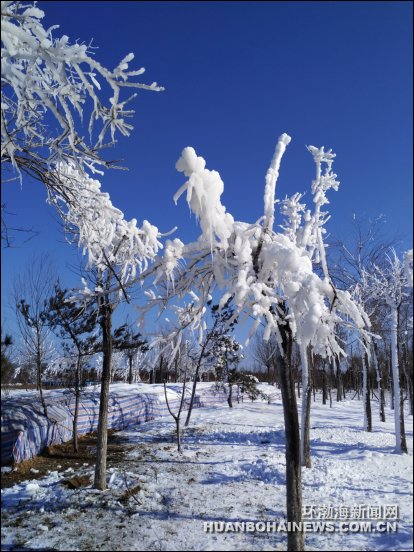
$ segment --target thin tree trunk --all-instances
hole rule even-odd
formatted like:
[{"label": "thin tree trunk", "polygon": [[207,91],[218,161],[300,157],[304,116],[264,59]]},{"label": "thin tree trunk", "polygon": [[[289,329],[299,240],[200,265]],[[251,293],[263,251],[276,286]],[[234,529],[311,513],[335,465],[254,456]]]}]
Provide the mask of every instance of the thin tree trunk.
[{"label": "thin tree trunk", "polygon": [[394,399],[395,395],[394,386],[393,365],[392,354],[392,348],[390,345],[388,364],[388,371],[389,377],[388,375],[391,398],[391,410],[395,411],[394,410]]},{"label": "thin tree trunk", "polygon": [[377,378],[379,406],[379,414],[381,423],[386,421],[385,414],[385,400],[384,385],[380,367],[378,361],[377,349],[377,345],[374,340],[373,347],[372,356]]},{"label": "thin tree trunk", "polygon": [[[280,360],[280,375],[285,427],[286,451],[286,467],[287,521],[298,524],[302,522],[302,499],[301,476],[301,458],[299,424],[295,390],[295,384],[292,372],[291,365],[292,337],[290,328],[288,322],[284,325],[280,325],[279,328],[282,338],[283,355]],[[303,532],[297,531],[289,531],[287,537],[287,548],[289,552],[304,551],[304,536]]]},{"label": "thin tree trunk", "polygon": [[229,407],[232,408],[233,406],[232,398],[233,386],[232,384],[229,384],[229,392],[227,400]]},{"label": "thin tree trunk", "polygon": [[362,361],[363,367],[363,391],[364,413],[364,429],[369,432],[373,431],[372,430],[372,418],[370,397],[370,393],[369,376],[368,372],[369,368],[369,360],[367,351],[364,350],[363,355]]},{"label": "thin tree trunk", "polygon": [[356,372],[355,377],[355,388],[356,386],[358,400],[360,400],[360,384],[358,375]]},{"label": "thin tree trunk", "polygon": [[132,355],[128,355],[129,366],[128,383],[131,384],[133,383],[133,360]]},{"label": "thin tree trunk", "polygon": [[194,379],[192,390],[189,407],[185,423],[185,427],[188,427],[190,420],[194,403],[196,391],[197,381],[199,370],[199,366],[197,366]]},{"label": "thin tree trunk", "polygon": [[338,402],[343,400],[344,396],[344,390],[343,381],[339,358],[337,355],[335,358],[336,367],[337,383],[337,400]]},{"label": "thin tree trunk", "polygon": [[179,418],[177,418],[175,419],[176,427],[177,445],[177,449],[180,454],[182,452],[181,441],[180,422]]},{"label": "thin tree trunk", "polygon": [[410,415],[413,416],[413,387],[412,380],[409,375],[407,368],[408,363],[407,358],[407,348],[405,343],[403,343],[402,348],[402,360],[403,368],[406,384],[410,410]]},{"label": "thin tree trunk", "polygon": [[164,391],[167,407],[172,417],[174,418],[176,426],[177,449],[180,454],[182,451],[181,442],[180,419],[181,414],[184,404],[185,400],[186,380],[187,370],[185,370],[184,376],[184,380],[179,408],[177,414],[174,414],[171,409],[168,398],[166,386],[166,382],[164,379]]},{"label": "thin tree trunk", "polygon": [[327,380],[325,368],[325,362],[323,362],[322,369],[322,401],[323,405],[326,405],[327,399]]},{"label": "thin tree trunk", "polygon": [[78,352],[77,363],[75,375],[75,407],[73,421],[73,450],[76,454],[78,451],[78,428],[79,406],[80,401],[81,367],[81,355],[79,350]]},{"label": "thin tree trunk", "polygon": [[48,418],[48,412],[46,403],[44,397],[43,392],[43,388],[40,373],[39,371],[38,382],[38,386],[40,398],[44,413],[45,417]]},{"label": "thin tree trunk", "polygon": [[106,490],[106,477],[108,426],[108,412],[109,394],[111,371],[112,345],[112,309],[110,305],[106,304],[101,306],[101,320],[103,360],[100,401],[97,442],[97,452],[94,484],[94,488],[101,490]]},{"label": "thin tree trunk", "polygon": [[396,447],[397,452],[408,453],[405,432],[404,415],[402,389],[401,388],[398,348],[399,316],[399,308],[394,307],[391,314],[392,318],[391,323],[391,337],[393,378],[394,396],[394,413],[395,425]]},{"label": "thin tree trunk", "polygon": [[311,387],[309,373],[309,368],[311,360],[311,354],[309,350],[307,351],[305,346],[301,345],[300,348],[300,356],[302,368],[302,400],[301,423],[301,465],[309,468],[311,467],[310,444],[310,421],[311,399],[312,388]]},{"label": "thin tree trunk", "polygon": [[36,353],[37,375],[37,386],[39,391],[40,399],[43,409],[45,417],[48,418],[48,412],[46,403],[44,397],[43,392],[42,379],[42,375],[41,371],[42,367],[41,356],[41,352],[40,354],[41,348],[40,335],[38,330],[36,334],[37,336],[37,349]]},{"label": "thin tree trunk", "polygon": [[312,386],[313,398],[313,402],[316,402],[316,394],[315,379],[315,375],[314,377],[315,372],[316,371],[312,370]]},{"label": "thin tree trunk", "polygon": [[[197,382],[201,365],[204,355],[209,339],[207,339],[204,343],[199,356],[195,373],[192,391],[189,407],[185,423],[185,427],[188,427],[193,408],[195,397]],[[215,324],[214,327],[215,329]]]},{"label": "thin tree trunk", "polygon": [[332,388],[334,377],[334,370],[333,365],[331,361],[329,361],[330,363],[330,367],[328,379],[328,394],[329,398],[330,408],[332,408]]}]

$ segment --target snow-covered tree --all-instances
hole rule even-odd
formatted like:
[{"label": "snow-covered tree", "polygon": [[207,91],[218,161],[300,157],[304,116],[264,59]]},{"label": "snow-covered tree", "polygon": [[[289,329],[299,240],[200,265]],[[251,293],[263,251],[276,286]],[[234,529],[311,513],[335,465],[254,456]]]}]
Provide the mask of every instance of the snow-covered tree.
[{"label": "snow-covered tree", "polygon": [[129,65],[135,56],[131,53],[127,54],[114,69],[105,68],[96,58],[91,45],[71,41],[67,35],[56,36],[58,25],[45,28],[42,22],[45,14],[34,2],[1,1],[2,51],[1,151],[2,163],[10,164],[20,175],[24,173],[42,181],[52,194],[58,189],[70,202],[79,200],[70,189],[65,192],[65,184],[60,181],[58,168],[61,164],[74,166],[82,172],[86,170],[95,171],[112,164],[102,156],[102,149],[110,143],[114,143],[116,132],[128,137],[133,127],[128,121],[135,111],[126,106],[137,94],[124,96],[124,91],[143,89],[155,91],[163,90],[155,82],[149,85],[136,81],[146,69],[130,70]]},{"label": "snow-covered tree", "polygon": [[112,315],[121,301],[130,302],[127,287],[134,281],[141,270],[147,268],[149,262],[163,245],[159,240],[160,234],[157,228],[145,220],[140,228],[136,219],[125,220],[123,213],[114,207],[108,194],[100,191],[100,183],[79,171],[74,165],[62,164],[60,168],[60,180],[64,182],[67,189],[73,189],[79,201],[68,202],[64,196],[57,192],[50,197],[51,201],[58,209],[63,219],[68,232],[77,236],[78,244],[88,256],[86,268],[92,277],[93,283],[91,287],[83,280],[84,288],[73,296],[74,300],[96,301],[99,323],[101,330],[103,359],[102,382],[98,431],[97,461],[94,487],[104,490],[106,486],[107,414],[111,373],[113,343],[112,328]]},{"label": "snow-covered tree", "polygon": [[134,375],[134,365],[139,371],[139,359],[144,352],[148,349],[147,342],[139,332],[135,332],[131,324],[125,323],[114,331],[114,349],[119,352],[120,352],[123,359],[127,361],[127,367],[118,371],[118,375],[119,375],[130,384],[132,384],[134,380],[139,380],[139,372]]},{"label": "snow-covered tree", "polygon": [[[112,226],[112,238],[100,245],[97,240],[94,250],[101,259],[96,269],[96,264],[92,264],[93,270],[89,271],[90,282],[83,278],[84,288],[73,295],[72,300],[88,302],[95,301],[98,321],[101,333],[100,338],[100,349],[102,353],[102,363],[100,405],[98,425],[97,456],[94,485],[96,489],[104,490],[106,486],[107,430],[108,416],[109,388],[111,380],[114,347],[113,324],[113,314],[122,301],[131,302],[127,286],[135,275],[137,266],[141,268],[142,262],[146,265],[151,255],[155,255],[159,244],[157,240],[143,251],[136,244],[136,239],[141,243],[141,238],[136,231],[135,221],[128,223],[121,217],[119,221]],[[131,234],[123,233],[124,222]],[[108,227],[113,223],[109,222]]]},{"label": "snow-covered tree", "polygon": [[232,335],[222,334],[217,341],[215,349],[212,352],[215,366],[216,376],[219,382],[220,381],[228,393],[227,401],[231,409],[233,406],[233,388],[238,385],[241,376],[238,372],[238,365],[243,357],[241,345]]},{"label": "snow-covered tree", "polygon": [[407,448],[404,423],[403,394],[401,386],[401,372],[399,362],[399,345],[398,338],[400,331],[400,319],[401,307],[405,298],[409,296],[413,281],[412,250],[405,253],[402,261],[394,250],[391,250],[387,257],[387,263],[381,267],[375,266],[372,272],[364,275],[370,284],[371,296],[382,301],[387,307],[390,324],[391,340],[391,355],[393,375],[395,431],[396,439],[396,450],[403,453],[407,453]]},{"label": "snow-covered tree", "polygon": [[[94,486],[103,490],[106,486],[107,408],[112,350],[112,314],[122,295],[127,300],[126,284],[159,250],[159,231],[145,220],[140,228],[136,220],[126,221],[122,213],[112,205],[108,194],[101,191],[99,182],[91,177],[112,164],[102,156],[102,149],[114,142],[117,133],[128,136],[133,127],[126,120],[134,114],[126,105],[136,94],[121,99],[123,89],[162,90],[156,83],[148,85],[135,81],[145,69],[130,70],[129,66],[134,54],[129,54],[112,70],[106,68],[91,55],[91,48],[84,44],[72,44],[67,36],[55,37],[56,26],[47,29],[41,24],[45,13],[33,4],[5,1],[2,5],[2,167],[9,167],[21,177],[25,173],[43,182],[46,186],[49,202],[58,209],[69,235],[73,235],[88,258],[88,268],[98,270],[97,285],[91,291],[86,284],[83,291],[84,299],[97,299],[102,335],[103,359],[101,405],[98,429],[97,464]],[[111,293],[113,280],[117,283],[119,293]],[[109,99],[105,100],[105,92],[109,90]]]},{"label": "snow-covered tree", "polygon": [[[368,322],[366,315],[352,299],[349,293],[335,288],[329,279],[322,241],[322,227],[326,219],[320,208],[324,202],[323,192],[337,184],[331,169],[333,154],[310,146],[320,172],[322,163],[326,163],[327,168],[323,174],[319,172],[314,183],[316,201],[314,216],[304,223],[300,244],[285,233],[277,233],[274,229],[274,209],[276,184],[282,157],[291,138],[284,133],[279,139],[265,180],[264,215],[254,223],[236,222],[221,202],[224,185],[218,173],[207,169],[205,160],[197,155],[193,148],[185,148],[175,167],[188,178],[174,196],[175,201],[185,192],[191,210],[199,220],[202,233],[197,241],[186,245],[179,241],[167,242],[165,256],[144,274],[165,283],[166,294],[161,298],[154,295],[151,303],[164,309],[171,299],[191,295],[194,302],[190,328],[202,335],[205,329],[204,313],[207,300],[212,292],[221,293],[220,309],[232,298],[237,320],[255,319],[249,335],[253,335],[261,324],[264,328],[263,336],[266,341],[273,335],[280,351],[280,372],[286,431],[288,521],[301,520],[301,492],[299,427],[294,384],[291,367],[291,354],[293,339],[305,347],[312,346],[315,353],[325,357],[344,354],[335,336],[335,326],[339,323],[352,324],[359,332],[364,332]],[[289,551],[303,549],[303,535],[290,533],[288,540]],[[322,279],[314,270],[313,259],[321,263],[324,275]],[[184,258],[187,266],[181,266]]]},{"label": "snow-covered tree", "polygon": [[[385,423],[385,381],[386,363],[379,363],[379,348],[386,352],[389,341],[388,329],[384,325],[384,306],[382,302],[373,298],[370,289],[370,280],[365,276],[373,271],[375,266],[382,266],[393,241],[385,239],[382,230],[385,218],[381,215],[372,220],[362,220],[354,214],[351,229],[346,239],[334,241],[332,258],[333,262],[331,272],[335,281],[349,289],[363,306],[370,318],[372,331],[375,335],[371,342],[365,344],[361,352],[362,357],[363,380],[369,384],[369,379],[365,373],[369,376],[369,372],[374,371],[376,375],[378,395],[379,399],[378,404],[380,420]],[[364,388],[364,418],[368,423],[369,395],[369,388]]]},{"label": "snow-covered tree", "polygon": [[[325,225],[330,217],[328,212],[322,210],[329,202],[327,194],[331,189],[338,191],[339,183],[332,169],[333,162],[336,155],[330,150],[326,153],[323,148],[307,147],[312,155],[316,166],[316,175],[311,188],[314,206],[313,212],[300,202],[303,196],[297,193],[281,202],[281,211],[287,221],[282,226],[284,233],[291,241],[307,255],[312,262],[321,267],[325,283],[331,286],[334,298],[331,304],[321,305],[319,300],[320,313],[324,312],[326,322],[331,325],[330,334],[335,335],[334,319],[328,322],[327,309],[329,305],[329,312],[335,314],[335,298],[337,291],[330,277],[327,264],[325,243],[323,237],[326,232]],[[309,362],[313,344],[299,337],[298,342],[302,376],[302,412],[301,435],[301,447],[302,465],[310,467],[311,463],[310,454],[310,413],[311,383],[309,375]],[[338,355],[343,352],[339,350],[333,351],[330,343],[326,342],[326,351],[322,357]],[[323,385],[323,399],[325,404],[326,399],[325,395],[326,385]],[[323,382],[326,383],[325,365],[323,371]],[[310,302],[314,301],[311,295]],[[316,348],[316,353],[320,352]]]}]

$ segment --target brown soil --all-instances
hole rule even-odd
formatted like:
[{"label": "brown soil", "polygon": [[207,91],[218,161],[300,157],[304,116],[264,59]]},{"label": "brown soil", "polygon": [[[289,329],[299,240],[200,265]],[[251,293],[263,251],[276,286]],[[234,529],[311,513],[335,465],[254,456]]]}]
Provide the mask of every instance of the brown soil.
[{"label": "brown soil", "polygon": [[[96,442],[96,432],[79,437],[79,451],[75,453],[71,442],[64,443],[60,445],[54,445],[47,447],[41,455],[14,465],[11,472],[2,473],[1,478],[1,488],[9,487],[26,480],[39,479],[46,475],[51,471],[64,471],[68,468],[72,468],[75,470],[86,464],[93,466],[95,462]],[[121,464],[126,454],[132,447],[132,445],[128,445],[126,440],[120,437],[115,430],[108,430],[108,467],[114,467]]]},{"label": "brown soil", "polygon": [[139,484],[135,486],[127,489],[119,499],[119,500],[122,504],[126,505],[131,497],[135,497],[135,496],[142,488]]}]

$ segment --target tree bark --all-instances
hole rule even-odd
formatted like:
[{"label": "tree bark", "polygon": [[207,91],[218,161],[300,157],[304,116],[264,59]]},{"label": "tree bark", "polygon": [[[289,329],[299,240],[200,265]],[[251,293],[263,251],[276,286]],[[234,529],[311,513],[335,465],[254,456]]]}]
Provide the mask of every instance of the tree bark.
[{"label": "tree bark", "polygon": [[108,412],[109,394],[111,371],[112,345],[112,306],[106,303],[101,306],[101,318],[100,322],[102,333],[103,367],[102,372],[100,402],[97,442],[97,452],[94,484],[94,488],[101,490],[106,490],[106,475],[108,427]]},{"label": "tree bark", "polygon": [[311,396],[312,390],[310,380],[309,368],[311,365],[311,354],[308,348],[308,352],[305,347],[302,345],[300,347],[300,356],[302,368],[302,401],[301,424],[301,465],[309,468],[311,467],[310,444],[310,422]]},{"label": "tree bark", "polygon": [[75,375],[75,407],[73,421],[73,450],[76,454],[78,451],[78,428],[79,406],[80,401],[81,367],[81,355],[79,350],[78,352],[77,363]]},{"label": "tree bark", "polygon": [[[287,504],[287,521],[293,523],[297,524],[302,522],[302,498],[301,475],[301,458],[299,425],[295,389],[295,384],[291,367],[292,335],[288,322],[284,325],[279,325],[279,329],[282,337],[282,342],[283,354],[280,359],[280,375],[285,427],[286,451],[286,482]],[[287,536],[288,544],[287,548],[289,552],[304,551],[304,536],[303,532],[297,531],[289,531]]]},{"label": "tree bark", "polygon": [[198,360],[195,373],[190,402],[185,423],[185,427],[188,427],[190,420],[194,403],[195,396],[198,377],[202,362],[209,339],[206,339],[202,347]]},{"label": "tree bark", "polygon": [[402,361],[404,374],[407,388],[407,392],[409,401],[410,413],[411,417],[413,414],[413,384],[412,379],[409,374],[408,369],[407,350],[406,343],[403,343],[402,348]]},{"label": "tree bark", "polygon": [[133,383],[133,360],[132,355],[128,355],[129,366],[128,383],[131,384]]},{"label": "tree bark", "polygon": [[369,360],[367,351],[364,351],[362,360],[363,366],[363,391],[364,413],[364,429],[369,432],[373,431],[372,430],[372,418],[370,397],[370,393],[369,376],[368,372],[369,368]]},{"label": "tree bark", "polygon": [[42,378],[42,372],[41,349],[41,336],[38,330],[36,334],[37,338],[36,363],[37,373],[37,386],[39,391],[40,399],[43,409],[45,417],[48,418],[48,412],[46,403],[44,397],[43,393]]},{"label": "tree bark", "polygon": [[327,380],[325,368],[325,361],[323,362],[322,371],[322,401],[323,405],[326,405],[327,399]]},{"label": "tree bark", "polygon": [[181,413],[184,405],[185,400],[186,380],[186,370],[184,376],[184,381],[179,408],[177,414],[174,414],[171,409],[168,398],[166,386],[166,382],[164,379],[164,393],[167,406],[169,412],[174,419],[176,426],[177,449],[180,454],[182,451],[181,441],[180,420]]},{"label": "tree bark", "polygon": [[399,307],[393,307],[391,315],[391,347],[392,361],[394,397],[394,415],[395,425],[396,447],[396,452],[406,453],[408,452],[406,443],[404,417],[403,398],[401,387],[398,348],[399,318]]},{"label": "tree bark", "polygon": [[189,406],[185,423],[185,427],[188,427],[190,420],[194,403],[196,391],[197,381],[199,370],[199,366],[198,364],[195,374],[192,390]]},{"label": "tree bark", "polygon": [[181,441],[180,422],[180,421],[178,417],[175,419],[176,427],[177,445],[177,449],[180,454],[182,452]]},{"label": "tree bark", "polygon": [[229,407],[232,408],[233,406],[232,397],[233,385],[231,384],[229,384],[229,392],[227,400]]},{"label": "tree bark", "polygon": [[379,401],[379,408],[380,422],[386,422],[385,413],[385,399],[384,384],[381,372],[381,369],[378,362],[377,345],[374,340],[372,353],[373,357],[373,360],[376,372],[378,389]]},{"label": "tree bark", "polygon": [[337,385],[337,400],[338,402],[343,400],[344,396],[343,382],[342,375],[339,358],[337,355],[335,359],[336,365]]}]

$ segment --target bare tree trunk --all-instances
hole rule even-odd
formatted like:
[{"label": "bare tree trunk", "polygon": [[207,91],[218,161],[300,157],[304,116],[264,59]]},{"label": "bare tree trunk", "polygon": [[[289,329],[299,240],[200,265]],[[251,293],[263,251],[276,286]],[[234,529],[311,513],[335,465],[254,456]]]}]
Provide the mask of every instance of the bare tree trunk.
[{"label": "bare tree trunk", "polygon": [[204,356],[205,350],[209,341],[207,339],[204,343],[199,356],[194,377],[194,379],[189,407],[185,423],[185,427],[188,427],[193,408],[195,397],[197,382],[198,376],[199,378],[199,373]]},{"label": "bare tree trunk", "polygon": [[132,355],[128,355],[129,367],[128,379],[128,383],[131,384],[133,383],[133,360]]},{"label": "bare tree trunk", "polygon": [[106,477],[108,426],[108,410],[112,352],[112,309],[110,304],[104,304],[100,306],[101,316],[100,324],[102,331],[102,340],[103,362],[101,385],[100,404],[98,426],[96,464],[95,471],[94,488],[101,490],[106,490]]},{"label": "bare tree trunk", "polygon": [[329,362],[330,362],[329,368],[330,367],[328,379],[328,392],[330,408],[332,408],[332,388],[334,377],[334,370],[333,365],[330,360]]},{"label": "bare tree trunk", "polygon": [[355,388],[356,386],[358,400],[360,400],[360,385],[359,378],[357,370],[355,370]]},{"label": "bare tree trunk", "polygon": [[336,365],[337,385],[337,400],[338,402],[343,400],[344,396],[344,392],[342,375],[339,358],[337,355],[335,359]]},{"label": "bare tree trunk", "polygon": [[369,370],[369,360],[367,351],[364,351],[362,360],[363,364],[363,390],[364,412],[364,429],[369,432],[373,431],[372,430],[372,418],[370,397]]},{"label": "bare tree trunk", "polygon": [[183,408],[185,399],[186,381],[186,377],[187,371],[185,371],[181,397],[179,408],[177,414],[174,414],[171,409],[168,399],[166,387],[166,382],[164,379],[164,391],[167,407],[171,415],[174,419],[176,426],[177,449],[180,454],[182,451],[181,441],[180,420],[181,413]]},{"label": "bare tree trunk", "polygon": [[196,391],[197,381],[198,376],[199,372],[199,366],[198,364],[195,374],[190,401],[189,407],[185,423],[185,427],[188,427],[190,420],[194,403]]},{"label": "bare tree trunk", "polygon": [[404,374],[407,388],[407,391],[410,409],[410,415],[413,416],[413,384],[412,380],[409,375],[407,368],[408,363],[407,358],[407,348],[405,342],[402,345],[402,361]]},{"label": "bare tree trunk", "polygon": [[44,397],[43,393],[42,378],[42,373],[41,350],[41,336],[37,330],[37,349],[36,354],[37,382],[37,386],[39,391],[40,399],[43,409],[45,417],[48,418],[48,412],[46,403]]},{"label": "bare tree trunk", "polygon": [[316,402],[316,391],[315,382],[315,378],[314,374],[315,374],[314,370],[312,370],[312,386],[313,398],[313,402]]},{"label": "bare tree trunk", "polygon": [[390,390],[391,398],[391,410],[394,410],[394,399],[395,395],[394,388],[394,379],[393,372],[392,355],[391,348],[390,348],[388,364],[388,377]]},{"label": "bare tree trunk", "polygon": [[78,451],[78,424],[79,410],[80,396],[81,374],[81,355],[79,350],[78,352],[77,363],[75,375],[75,407],[73,421],[73,450],[76,454]]},{"label": "bare tree trunk", "polygon": [[38,387],[40,398],[40,399],[43,409],[45,417],[48,418],[48,412],[46,403],[44,398],[43,389],[40,372],[38,370]]},{"label": "bare tree trunk", "polygon": [[311,400],[312,387],[310,374],[312,361],[310,349],[306,350],[301,344],[300,349],[300,355],[302,367],[302,404],[301,423],[302,421],[301,430],[301,465],[310,468],[311,466],[310,443],[310,422]]},{"label": "bare tree trunk", "polygon": [[401,371],[399,365],[398,337],[399,331],[399,307],[394,307],[392,311],[391,337],[392,355],[393,382],[394,392],[394,408],[395,424],[396,446],[396,452],[408,453],[405,432],[403,401],[403,395],[401,387]]},{"label": "bare tree trunk", "polygon": [[227,400],[229,407],[232,408],[233,406],[232,397],[233,385],[229,383],[229,392]]},{"label": "bare tree trunk", "polygon": [[384,422],[386,421],[385,414],[385,401],[384,384],[381,372],[381,369],[378,362],[377,345],[374,340],[373,346],[373,350],[372,352],[374,365],[376,372],[378,388],[379,409],[380,421]]},{"label": "bare tree trunk", "polygon": [[[295,384],[292,372],[291,365],[292,337],[290,328],[288,322],[284,325],[280,325],[279,328],[282,338],[283,355],[280,360],[280,379],[284,413],[286,448],[286,467],[287,521],[298,524],[302,521],[302,499],[301,476],[301,458],[299,424],[295,390]],[[304,551],[304,536],[303,532],[297,531],[288,531],[288,552]]]},{"label": "bare tree trunk", "polygon": [[327,380],[325,368],[325,361],[323,362],[322,371],[322,401],[323,405],[326,405],[327,399]]},{"label": "bare tree trunk", "polygon": [[177,449],[180,454],[182,452],[181,441],[180,422],[180,421],[178,417],[175,419],[176,427],[177,445]]}]

